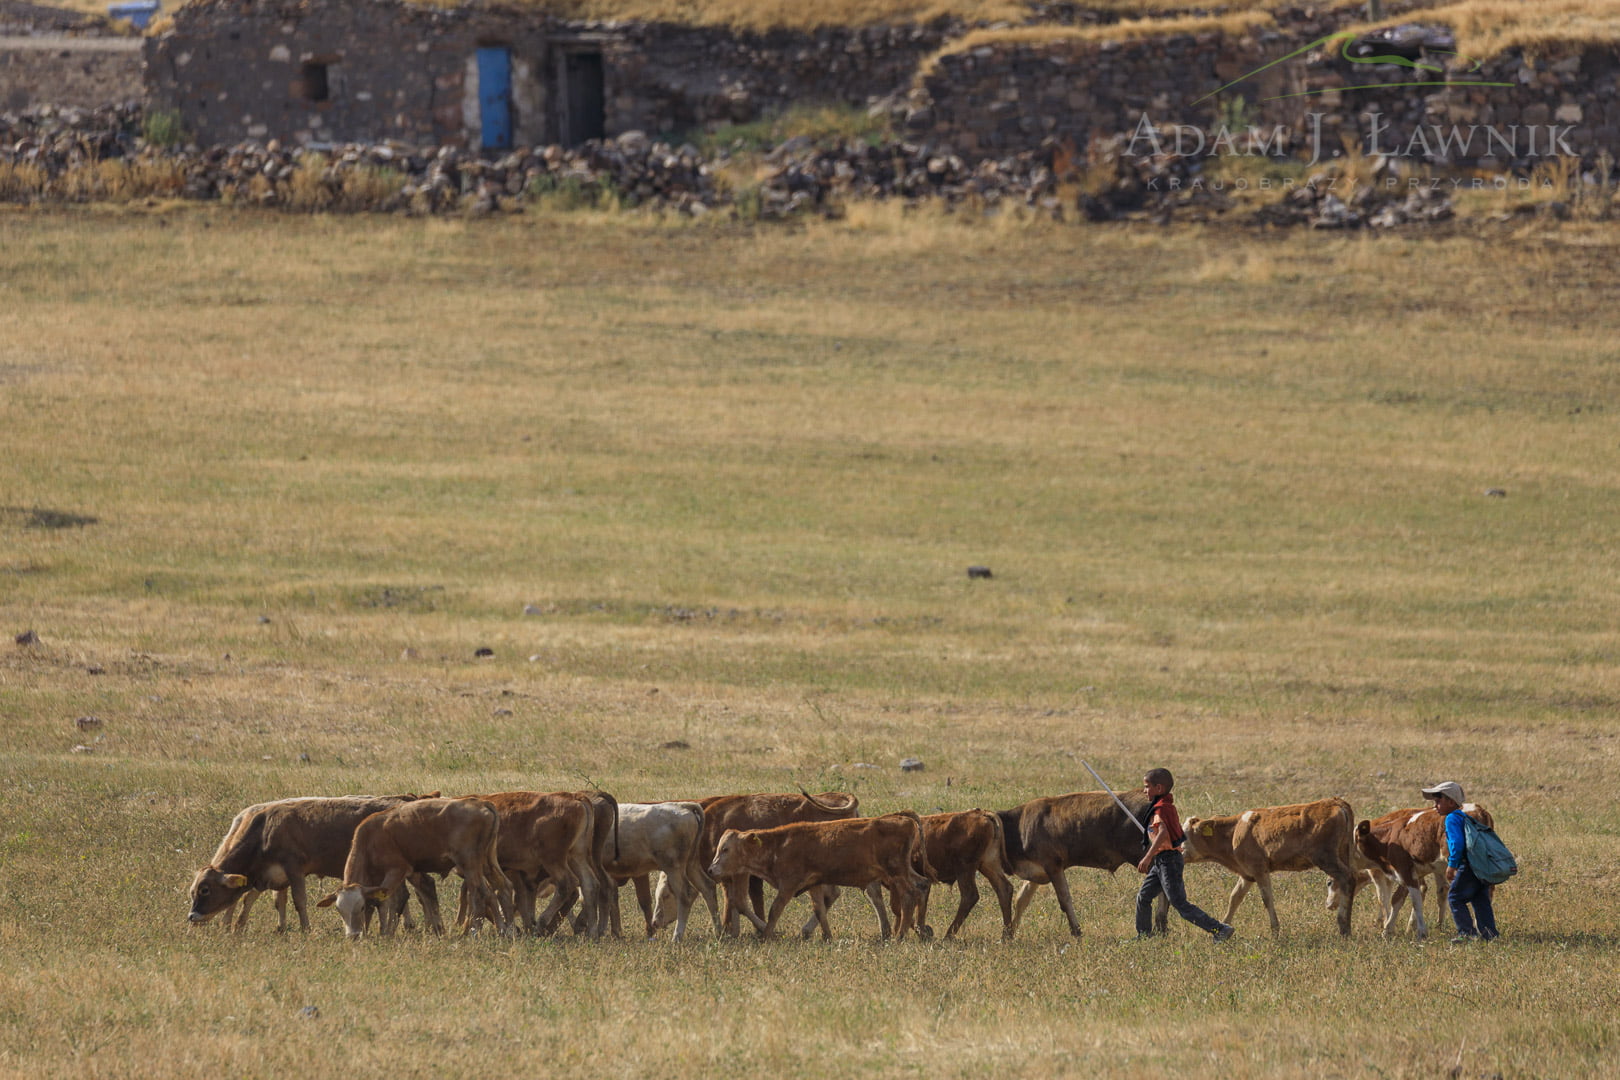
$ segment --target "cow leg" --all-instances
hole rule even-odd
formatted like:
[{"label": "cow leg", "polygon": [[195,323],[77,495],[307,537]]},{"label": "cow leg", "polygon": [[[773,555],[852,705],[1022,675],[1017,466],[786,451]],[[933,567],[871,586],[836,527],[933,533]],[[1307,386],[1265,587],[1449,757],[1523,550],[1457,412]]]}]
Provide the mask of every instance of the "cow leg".
[{"label": "cow leg", "polygon": [[[1423,912],[1425,899],[1419,886],[1414,884],[1406,887],[1405,894],[1409,894],[1412,902],[1415,940],[1422,941],[1427,937],[1427,927]],[[1392,917],[1390,924],[1394,922]]]},{"label": "cow leg", "polygon": [[546,907],[538,917],[536,932],[541,936],[549,936],[555,933],[581,895],[579,880],[571,876],[562,878],[555,877],[551,879],[554,889],[551,899]]},{"label": "cow leg", "polygon": [[781,915],[795,895],[793,890],[785,886],[779,892],[770,908],[769,914],[759,934],[762,938],[768,940],[774,935],[776,925]]},{"label": "cow leg", "polygon": [[[891,935],[892,930],[885,907],[882,886],[874,882],[864,890],[867,897],[877,915],[879,921],[881,938],[887,940]],[[897,921],[899,916],[897,911],[896,915]]]},{"label": "cow leg", "polygon": [[914,917],[918,902],[919,889],[904,877],[900,877],[889,887],[891,903],[896,919],[895,940],[903,940],[908,930],[913,925]]},{"label": "cow leg", "polygon": [[[221,924],[225,927],[226,931],[238,933],[245,932],[249,913],[260,894],[258,890],[249,889],[239,896],[237,901],[225,910]],[[235,912],[238,902],[240,906],[240,912]]]},{"label": "cow leg", "polygon": [[826,915],[842,893],[837,886],[815,886],[807,891],[812,903],[812,912],[801,927],[800,934],[802,940],[809,940],[818,926],[822,929],[823,940],[830,940],[833,935]]},{"label": "cow leg", "polygon": [[1275,909],[1271,876],[1267,873],[1258,878],[1257,883],[1260,889],[1262,900],[1270,921],[1271,929],[1273,934],[1280,933],[1280,924]]},{"label": "cow leg", "polygon": [[1011,924],[1004,929],[1004,939],[1010,941],[1015,935],[1024,913],[1032,901],[1039,887],[1039,883],[1033,881],[1025,880],[1018,889],[1013,907]]},{"label": "cow leg", "polygon": [[[957,881],[960,899],[957,915],[945,934],[947,939],[953,936],[965,914],[978,899],[978,892],[972,882],[974,875],[970,873]],[[933,883],[929,882],[918,888],[915,916],[918,934],[926,940],[931,940],[935,935],[933,929],[927,922],[927,910],[931,895]],[[969,897],[970,889],[972,898],[970,903]]]},{"label": "cow leg", "polygon": [[1075,914],[1066,875],[1062,867],[1048,868],[1047,873],[1056,894],[1061,908],[1068,922],[1072,936],[1078,938],[1082,936],[1081,928]]},{"label": "cow leg", "polygon": [[1229,904],[1225,916],[1222,921],[1228,925],[1233,925],[1233,919],[1236,911],[1244,898],[1256,882],[1240,877],[1229,897]]},{"label": "cow leg", "polygon": [[727,879],[725,887],[728,905],[728,933],[736,937],[740,928],[734,928],[736,916],[741,916],[748,919],[763,936],[768,923],[752,911],[747,901],[748,884],[742,875]]},{"label": "cow leg", "polygon": [[431,874],[422,873],[413,876],[410,880],[410,884],[422,908],[424,929],[428,934],[443,935],[445,931],[438,899],[437,885]]},{"label": "cow leg", "polygon": [[1353,932],[1351,922],[1355,891],[1353,875],[1341,869],[1335,879],[1339,894],[1338,926],[1340,935],[1347,937]]},{"label": "cow leg", "polygon": [[[985,876],[996,896],[1003,920],[1002,940],[1010,940],[1013,932],[1012,900],[1013,892],[1012,885],[1008,878],[1001,872],[999,867],[993,867],[994,873],[985,873]],[[951,937],[960,926],[959,922],[946,937]],[[966,911],[958,913],[958,919],[965,921]]]},{"label": "cow leg", "polygon": [[720,910],[717,900],[715,883],[695,861],[689,864],[686,872],[689,885],[695,889],[697,895],[701,896],[707,905],[714,923],[716,939],[721,938],[723,931]]},{"label": "cow leg", "polygon": [[306,879],[302,872],[288,871],[288,888],[278,892],[276,904],[280,918],[280,930],[286,931],[286,913],[285,909],[288,891],[290,892],[294,908],[299,920],[301,932],[308,933],[310,929],[310,923],[307,904]]},{"label": "cow leg", "polygon": [[824,889],[820,887],[809,889],[808,893],[812,906],[812,913],[809,920],[801,929],[801,938],[808,941],[817,925],[821,929],[823,941],[830,940],[833,936],[828,917],[828,910],[839,894],[836,887]]}]

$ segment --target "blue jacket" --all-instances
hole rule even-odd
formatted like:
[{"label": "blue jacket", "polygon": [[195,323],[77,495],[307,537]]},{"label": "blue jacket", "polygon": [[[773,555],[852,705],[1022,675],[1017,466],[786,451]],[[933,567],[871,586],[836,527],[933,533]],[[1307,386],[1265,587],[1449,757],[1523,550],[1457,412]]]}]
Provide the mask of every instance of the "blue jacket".
[{"label": "blue jacket", "polygon": [[1448,849],[1448,867],[1460,868],[1466,865],[1466,836],[1463,811],[1459,809],[1449,813],[1444,820],[1444,824]]}]

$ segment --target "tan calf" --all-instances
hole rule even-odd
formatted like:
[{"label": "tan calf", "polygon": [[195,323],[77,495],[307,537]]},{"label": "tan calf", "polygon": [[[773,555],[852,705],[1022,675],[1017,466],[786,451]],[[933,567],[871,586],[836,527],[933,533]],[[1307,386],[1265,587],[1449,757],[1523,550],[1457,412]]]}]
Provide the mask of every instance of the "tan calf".
[{"label": "tan calf", "polygon": [[1337,797],[1310,803],[1253,809],[1238,815],[1206,819],[1193,817],[1186,820],[1185,862],[1215,861],[1241,878],[1233,890],[1223,922],[1229,923],[1248,890],[1258,883],[1273,933],[1281,929],[1274,907],[1271,874],[1318,869],[1327,874],[1331,882],[1330,901],[1337,914],[1339,933],[1349,935],[1356,876],[1352,866],[1353,813],[1348,803]]},{"label": "tan calf", "polygon": [[[792,824],[764,830],[729,830],[721,837],[709,874],[734,883],[753,875],[779,889],[765,921],[743,907],[742,912],[767,937],[771,936],[783,911],[794,896],[818,886],[850,886],[864,889],[875,882],[888,890],[897,925],[896,936],[902,938],[913,923],[920,887],[931,874],[924,845],[921,821],[914,812],[906,811],[874,818]],[[812,901],[825,938],[832,937],[822,894],[812,893]],[[920,858],[925,874],[920,877],[912,867]]]}]

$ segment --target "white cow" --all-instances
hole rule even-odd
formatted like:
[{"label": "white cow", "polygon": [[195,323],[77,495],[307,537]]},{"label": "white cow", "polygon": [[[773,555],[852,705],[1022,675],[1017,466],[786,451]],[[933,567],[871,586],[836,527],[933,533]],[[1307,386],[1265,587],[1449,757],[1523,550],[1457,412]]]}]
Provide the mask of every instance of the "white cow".
[{"label": "white cow", "polygon": [[[692,902],[699,896],[708,904],[719,937],[721,926],[715,884],[704,871],[700,851],[705,812],[697,802],[619,803],[619,836],[617,857],[605,860],[604,866],[616,889],[628,880],[633,883],[649,937],[657,931],[648,879],[652,874],[661,872],[675,907],[675,940],[683,939]],[[619,908],[615,894],[608,904],[614,935],[620,934]]]}]

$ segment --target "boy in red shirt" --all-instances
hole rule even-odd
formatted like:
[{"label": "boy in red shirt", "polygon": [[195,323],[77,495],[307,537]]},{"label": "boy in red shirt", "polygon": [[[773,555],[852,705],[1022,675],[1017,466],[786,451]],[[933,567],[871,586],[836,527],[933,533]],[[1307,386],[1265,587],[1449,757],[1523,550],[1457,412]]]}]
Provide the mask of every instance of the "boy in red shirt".
[{"label": "boy in red shirt", "polygon": [[1146,853],[1136,868],[1146,876],[1136,900],[1136,925],[1139,938],[1152,935],[1152,903],[1162,892],[1181,917],[1211,934],[1218,943],[1233,937],[1234,928],[1215,919],[1187,900],[1183,881],[1184,859],[1180,849],[1185,837],[1171,794],[1173,776],[1168,769],[1154,768],[1145,775],[1142,791],[1152,800]]}]

